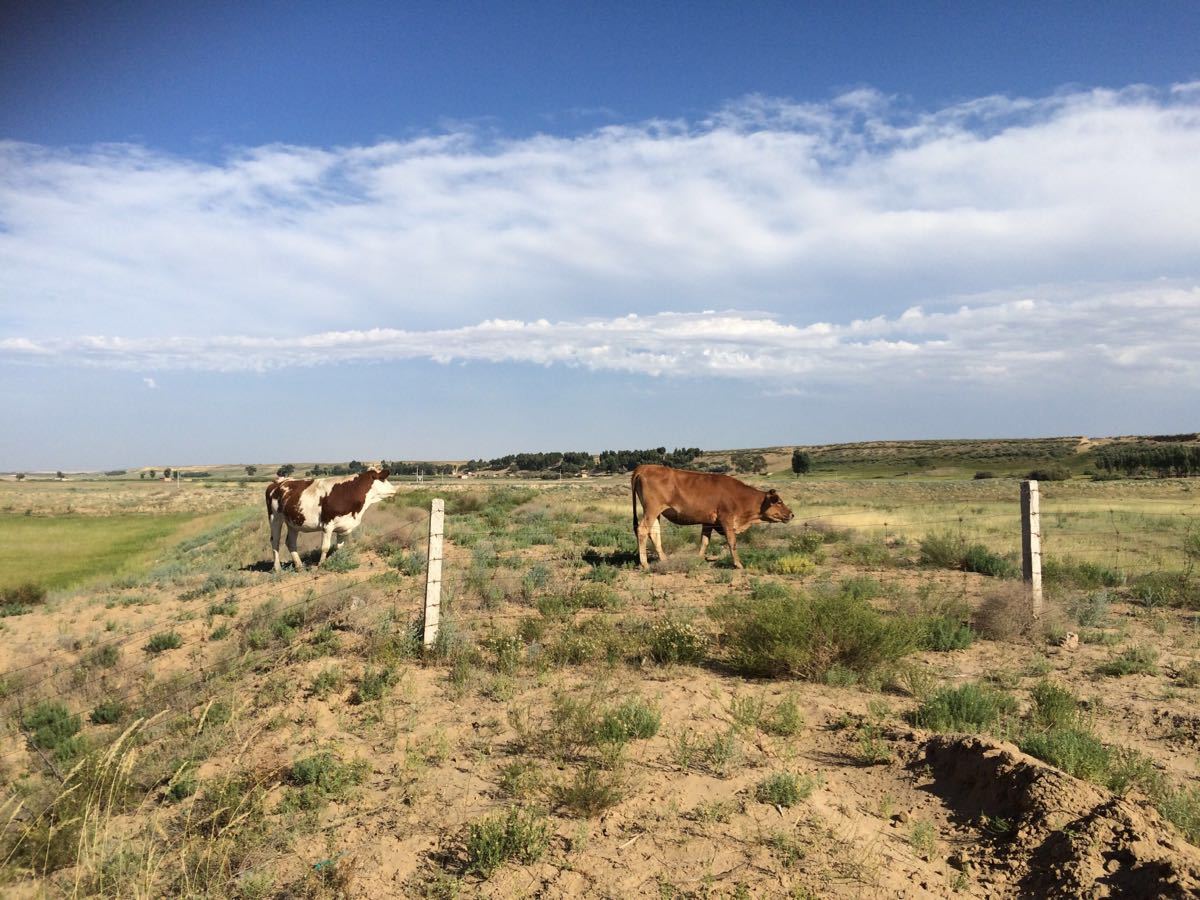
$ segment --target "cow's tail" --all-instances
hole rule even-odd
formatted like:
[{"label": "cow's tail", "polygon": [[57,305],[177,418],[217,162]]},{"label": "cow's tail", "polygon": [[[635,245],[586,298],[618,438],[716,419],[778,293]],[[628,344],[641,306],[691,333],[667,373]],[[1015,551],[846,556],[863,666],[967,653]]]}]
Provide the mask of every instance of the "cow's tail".
[{"label": "cow's tail", "polygon": [[637,538],[639,521],[638,523],[637,505],[638,489],[640,479],[639,474],[635,469],[631,476],[632,525],[635,539]]}]

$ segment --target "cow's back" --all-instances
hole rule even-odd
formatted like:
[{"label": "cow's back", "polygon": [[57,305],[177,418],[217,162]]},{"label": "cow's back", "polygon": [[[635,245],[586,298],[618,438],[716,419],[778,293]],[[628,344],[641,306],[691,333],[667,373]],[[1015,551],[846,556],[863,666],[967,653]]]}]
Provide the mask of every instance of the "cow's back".
[{"label": "cow's back", "polygon": [[635,469],[632,478],[634,489],[642,499],[644,506],[662,504],[674,510],[683,517],[703,522],[716,512],[739,510],[745,506],[747,511],[757,512],[762,492],[726,475],[683,470],[652,464],[644,464]]}]

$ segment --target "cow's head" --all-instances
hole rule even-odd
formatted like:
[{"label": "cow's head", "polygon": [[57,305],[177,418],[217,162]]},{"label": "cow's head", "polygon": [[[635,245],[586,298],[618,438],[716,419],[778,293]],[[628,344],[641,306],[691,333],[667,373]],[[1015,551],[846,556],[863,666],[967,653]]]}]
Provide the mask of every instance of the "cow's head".
[{"label": "cow's head", "polygon": [[764,495],[760,511],[761,521],[786,523],[792,519],[794,514],[784,503],[773,488]]},{"label": "cow's head", "polygon": [[375,500],[382,500],[392,496],[397,492],[397,488],[387,480],[390,474],[389,469],[381,469],[372,467],[363,473],[373,480],[367,494]]}]

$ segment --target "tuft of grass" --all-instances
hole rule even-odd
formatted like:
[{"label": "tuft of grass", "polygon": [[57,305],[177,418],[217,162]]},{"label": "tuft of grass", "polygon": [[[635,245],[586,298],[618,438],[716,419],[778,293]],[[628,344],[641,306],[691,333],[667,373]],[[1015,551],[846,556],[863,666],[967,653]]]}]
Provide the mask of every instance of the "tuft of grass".
[{"label": "tuft of grass", "polygon": [[1096,671],[1100,674],[1112,677],[1118,677],[1135,674],[1143,674],[1152,675],[1157,674],[1158,670],[1156,663],[1158,652],[1151,647],[1130,647],[1117,656],[1098,666]]},{"label": "tuft of grass", "polygon": [[114,667],[120,660],[120,648],[113,644],[108,644],[97,648],[88,655],[85,660],[85,665],[93,667],[110,668]]},{"label": "tuft of grass", "polygon": [[757,784],[754,794],[756,800],[776,806],[790,807],[808,798],[816,787],[816,780],[811,776],[801,776],[788,772],[781,772],[768,777]]},{"label": "tuft of grass", "polygon": [[685,770],[696,770],[706,772],[724,778],[732,774],[733,766],[741,756],[742,750],[737,726],[731,726],[727,731],[714,733],[707,737],[698,737],[689,730],[682,731],[675,741],[673,748],[676,763]]},{"label": "tuft of grass", "polygon": [[157,654],[169,650],[177,649],[183,645],[182,637],[172,629],[171,631],[157,633],[151,636],[145,647],[146,652],[153,654]]},{"label": "tuft of grass", "polygon": [[543,855],[549,844],[549,824],[545,816],[532,810],[511,809],[502,815],[490,817],[470,825],[465,844],[465,874],[477,874],[486,880],[506,863],[513,860],[526,864],[535,862]]},{"label": "tuft of grass", "polygon": [[625,775],[620,767],[607,768],[594,764],[588,764],[577,771],[573,779],[556,785],[551,792],[557,806],[577,815],[593,817],[617,805],[626,795]]},{"label": "tuft of grass", "polygon": [[388,556],[388,564],[396,569],[405,576],[416,576],[424,573],[427,565],[427,559],[425,554],[418,550],[400,550]]},{"label": "tuft of grass", "polygon": [[345,680],[342,671],[336,666],[331,666],[322,670],[314,676],[309,685],[309,692],[317,698],[324,699],[331,693],[341,690]]},{"label": "tuft of grass", "polygon": [[797,734],[804,725],[804,718],[797,705],[794,696],[788,695],[773,709],[771,713],[760,721],[760,727],[769,733],[780,736],[791,736]]},{"label": "tuft of grass", "polygon": [[955,688],[945,688],[932,695],[911,716],[912,723],[918,726],[940,732],[978,732],[988,729],[1002,718],[1016,711],[1016,700],[1010,695],[980,683],[968,683]]}]

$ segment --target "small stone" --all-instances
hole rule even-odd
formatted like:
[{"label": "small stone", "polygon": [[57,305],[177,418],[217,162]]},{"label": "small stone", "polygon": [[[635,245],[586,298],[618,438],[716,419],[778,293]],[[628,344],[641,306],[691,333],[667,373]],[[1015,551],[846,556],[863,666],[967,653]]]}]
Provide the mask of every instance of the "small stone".
[{"label": "small stone", "polygon": [[1115,858],[1111,858],[1105,865],[1105,871],[1112,875],[1120,869],[1120,862]]},{"label": "small stone", "polygon": [[1080,644],[1080,639],[1078,634],[1073,632],[1067,632],[1064,636],[1061,642],[1061,647],[1066,650],[1071,651],[1077,650]]}]

